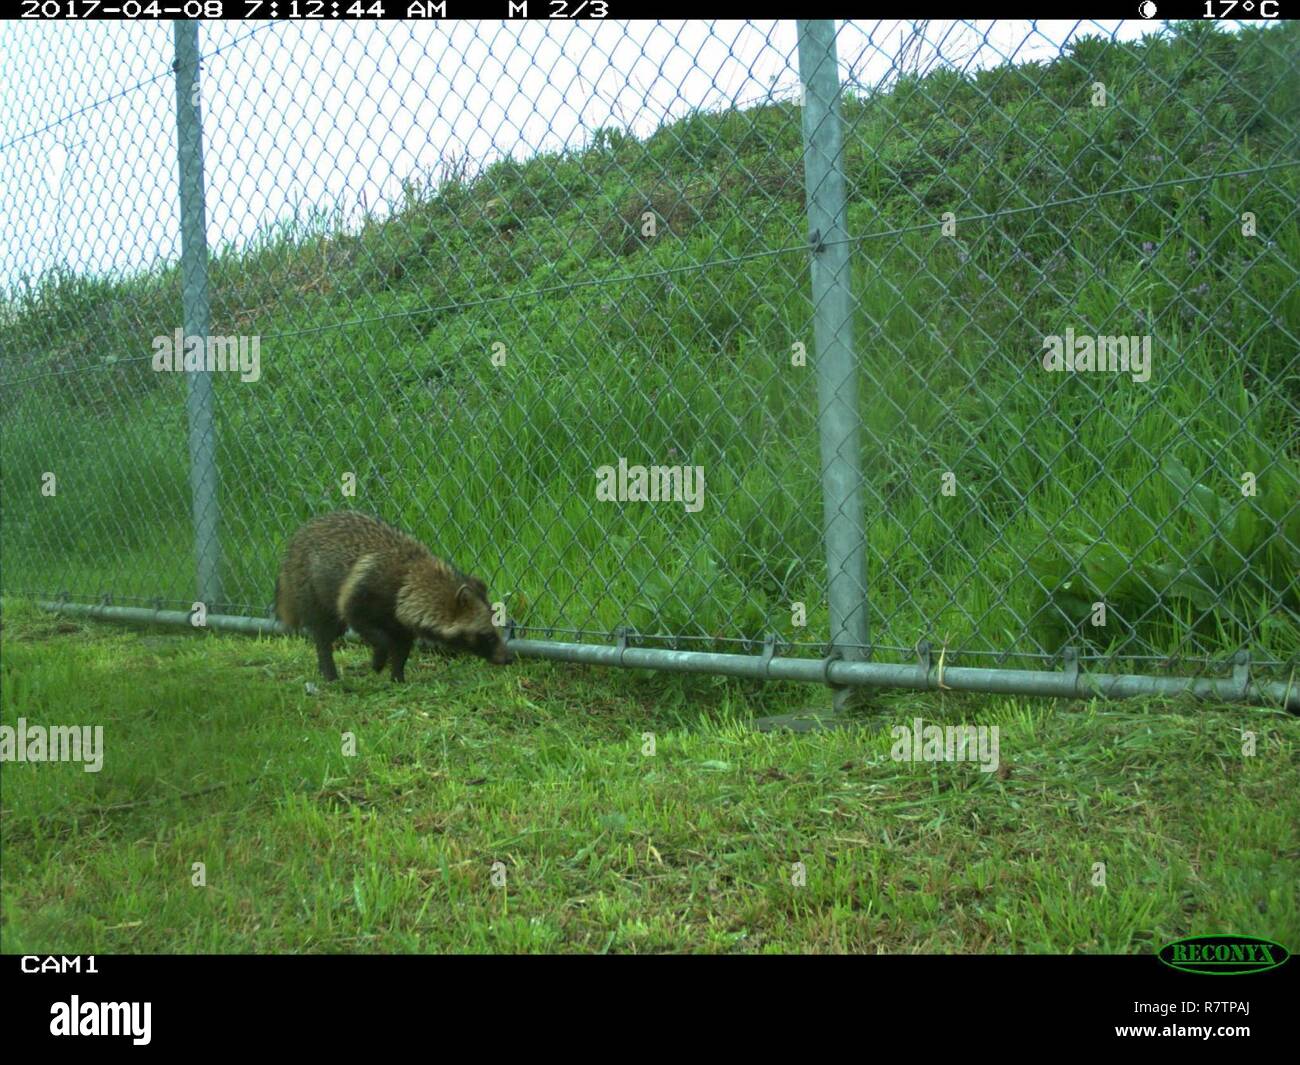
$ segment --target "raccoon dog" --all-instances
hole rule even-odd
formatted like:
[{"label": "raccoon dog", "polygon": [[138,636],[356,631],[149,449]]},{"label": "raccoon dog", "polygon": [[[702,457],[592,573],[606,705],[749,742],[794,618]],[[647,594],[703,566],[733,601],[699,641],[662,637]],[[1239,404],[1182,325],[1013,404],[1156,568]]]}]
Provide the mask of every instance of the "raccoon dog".
[{"label": "raccoon dog", "polygon": [[373,518],[355,511],[340,511],[310,519],[291,537],[276,585],[276,615],[288,628],[306,628],[314,641],[321,675],[330,682],[338,678],[331,645],[349,626],[373,648],[372,666],[377,673],[390,663],[393,681],[403,682],[405,665],[415,639],[422,637],[451,649],[476,654],[498,666],[514,661],[499,629],[493,623],[485,584],[435,556],[419,542]]}]

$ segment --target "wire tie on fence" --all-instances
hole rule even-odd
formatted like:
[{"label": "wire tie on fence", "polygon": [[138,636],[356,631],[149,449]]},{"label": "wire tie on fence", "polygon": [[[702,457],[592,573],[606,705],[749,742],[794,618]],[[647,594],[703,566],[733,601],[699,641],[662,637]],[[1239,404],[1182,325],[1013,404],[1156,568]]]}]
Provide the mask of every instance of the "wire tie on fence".
[{"label": "wire tie on fence", "polygon": [[829,677],[829,669],[832,664],[837,661],[843,660],[843,652],[838,648],[832,647],[822,661],[822,677],[823,681],[827,686],[832,687],[836,686]]},{"label": "wire tie on fence", "polygon": [[811,250],[813,254],[819,254],[825,250],[826,245],[822,238],[820,229],[814,229],[810,235],[810,240]]},{"label": "wire tie on fence", "polygon": [[1241,649],[1233,656],[1233,681],[1238,690],[1237,695],[1243,699],[1247,697],[1250,681],[1250,656],[1247,650]]},{"label": "wire tie on fence", "polygon": [[628,642],[629,630],[627,626],[619,626],[615,631],[615,635],[617,639],[616,648],[618,652],[618,664],[622,667],[624,655],[628,647]]},{"label": "wire tie on fence", "polygon": [[1073,695],[1078,695],[1079,669],[1079,658],[1077,649],[1071,646],[1066,646],[1062,652],[1063,672],[1069,681]]},{"label": "wire tie on fence", "polygon": [[515,637],[516,624],[514,618],[508,618],[504,628],[504,640],[508,645]]},{"label": "wire tie on fence", "polygon": [[927,683],[927,688],[932,665],[932,645],[928,639],[921,639],[917,644],[915,649],[918,657],[919,666]]},{"label": "wire tie on fence", "polygon": [[766,681],[770,676],[770,669],[772,661],[776,654],[776,648],[777,638],[775,633],[770,633],[765,636],[762,655],[763,680]]}]

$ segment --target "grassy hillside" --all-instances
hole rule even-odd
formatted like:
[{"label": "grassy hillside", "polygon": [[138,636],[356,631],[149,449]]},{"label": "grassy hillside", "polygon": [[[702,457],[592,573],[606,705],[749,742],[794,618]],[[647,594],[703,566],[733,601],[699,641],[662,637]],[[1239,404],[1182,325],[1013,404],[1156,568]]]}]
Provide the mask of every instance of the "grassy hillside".
[{"label": "grassy hillside", "polygon": [[[1085,40],[1055,62],[902,79],[891,92],[846,98],[848,194],[861,365],[873,640],[900,653],[924,634],[968,651],[1052,652],[1070,640],[1097,654],[1197,657],[1250,647],[1256,658],[1286,663],[1300,646],[1300,453],[1298,440],[1300,24],[1227,34],[1199,24],[1132,45]],[[212,264],[213,332],[261,334],[263,380],[217,382],[226,595],[237,612],[265,612],[282,537],[302,518],[334,505],[356,505],[403,524],[488,581],[526,625],[607,632],[619,624],[723,647],[770,630],[813,645],[826,637],[813,369],[790,366],[792,344],[812,345],[798,107],[774,102],[749,110],[691,115],[642,139],[603,129],[583,151],[497,162],[473,176],[410,184],[401,209],[354,230],[337,224],[329,205],[310,205],[250,247],[218,251]],[[4,590],[189,605],[193,579],[183,380],[150,372],[150,339],[179,325],[178,270],[165,263],[143,277],[45,276],[1,305]],[[1152,380],[1043,373],[1041,338],[1065,332],[1153,336]],[[595,502],[594,469],[619,460],[704,466],[706,509]],[[1110,608],[1105,629],[1086,624],[1094,600]],[[809,603],[808,627],[791,626],[790,602]],[[946,210],[960,219],[955,239],[934,226]],[[57,472],[58,496],[40,495],[42,472]],[[644,211],[659,221],[653,240],[639,233]],[[356,499],[339,494],[344,474],[357,475]],[[1242,497],[1242,473],[1254,473],[1259,494]],[[1107,85],[1108,106],[1092,106],[1097,81]],[[943,473],[956,475],[957,495],[940,493]],[[1257,218],[1258,236],[1242,235],[1245,211]]]}]

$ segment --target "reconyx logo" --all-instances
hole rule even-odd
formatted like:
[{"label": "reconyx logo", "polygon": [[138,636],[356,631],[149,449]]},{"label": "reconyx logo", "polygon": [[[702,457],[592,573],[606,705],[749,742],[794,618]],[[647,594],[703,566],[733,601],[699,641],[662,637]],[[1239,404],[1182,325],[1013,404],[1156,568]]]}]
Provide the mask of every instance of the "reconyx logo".
[{"label": "reconyx logo", "polygon": [[1158,953],[1160,960],[1174,969],[1202,974],[1231,975],[1264,971],[1281,966],[1290,956],[1290,952],[1278,943],[1257,937],[1227,934],[1218,934],[1185,938],[1165,945]]}]

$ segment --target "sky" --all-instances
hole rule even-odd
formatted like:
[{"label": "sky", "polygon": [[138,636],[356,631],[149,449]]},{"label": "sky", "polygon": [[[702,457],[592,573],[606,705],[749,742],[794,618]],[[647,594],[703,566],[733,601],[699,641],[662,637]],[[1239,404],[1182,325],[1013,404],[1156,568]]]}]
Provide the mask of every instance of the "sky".
[{"label": "sky", "polygon": [[[199,25],[209,245],[242,246],[266,227],[314,208],[334,212],[352,226],[367,212],[381,216],[400,203],[404,181],[436,182],[448,167],[467,163],[471,173],[496,159],[585,146],[598,128],[610,126],[642,136],[694,110],[741,106],[798,94],[795,22],[579,22],[538,20],[506,22],[224,22]],[[170,23],[0,22],[0,290],[61,265],[75,272],[122,274],[176,260],[179,253],[172,28]],[[1070,41],[1093,34],[1129,40],[1161,28],[1157,22],[974,22],[880,20],[840,22],[836,38],[841,80],[862,89],[887,88],[901,67],[922,72],[940,66],[969,69],[1052,58]]]}]

